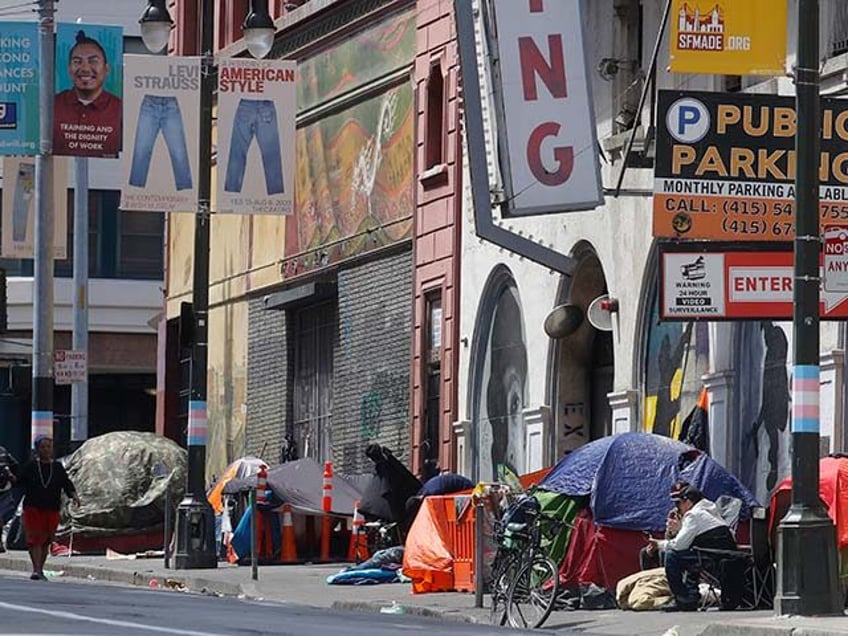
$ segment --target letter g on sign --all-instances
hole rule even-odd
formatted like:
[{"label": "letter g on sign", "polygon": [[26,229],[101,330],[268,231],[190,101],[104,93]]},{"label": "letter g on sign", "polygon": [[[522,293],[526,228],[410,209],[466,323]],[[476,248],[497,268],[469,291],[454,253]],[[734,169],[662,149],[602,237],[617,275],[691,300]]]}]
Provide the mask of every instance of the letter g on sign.
[{"label": "letter g on sign", "polygon": [[574,167],[574,151],[572,146],[558,146],[553,149],[553,155],[557,163],[557,170],[549,171],[544,165],[541,154],[541,147],[544,140],[548,137],[557,137],[561,128],[560,124],[553,122],[545,122],[535,128],[528,139],[527,148],[527,157],[528,165],[534,177],[542,184],[550,187],[562,185],[570,178]]},{"label": "letter g on sign", "polygon": [[706,135],[710,128],[710,115],[708,110],[702,102],[693,98],[683,98],[676,101],[669,107],[666,117],[666,124],[668,131],[674,139],[681,143],[691,144],[700,141]]}]

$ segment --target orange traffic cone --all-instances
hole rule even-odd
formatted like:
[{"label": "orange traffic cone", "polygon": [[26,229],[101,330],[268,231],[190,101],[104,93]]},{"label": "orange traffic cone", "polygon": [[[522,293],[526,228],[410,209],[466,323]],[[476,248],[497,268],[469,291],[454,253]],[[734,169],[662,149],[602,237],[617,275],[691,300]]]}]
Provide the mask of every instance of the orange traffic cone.
[{"label": "orange traffic cone", "polygon": [[364,521],[362,516],[359,512],[360,501],[357,500],[354,507],[353,520],[348,558],[349,561],[353,561],[357,564],[369,557],[367,545],[367,539],[363,527]]},{"label": "orange traffic cone", "polygon": [[297,553],[295,533],[293,523],[291,508],[291,504],[285,503],[283,507],[282,540],[281,555],[281,562],[286,563],[292,563],[297,562]]}]

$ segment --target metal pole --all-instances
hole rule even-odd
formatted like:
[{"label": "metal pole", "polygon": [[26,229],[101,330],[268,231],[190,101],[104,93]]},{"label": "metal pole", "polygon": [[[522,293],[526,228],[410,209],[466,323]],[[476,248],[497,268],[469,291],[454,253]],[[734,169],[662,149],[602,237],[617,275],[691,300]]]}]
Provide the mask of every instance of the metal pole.
[{"label": "metal pole", "polygon": [[258,511],[256,503],[257,495],[255,488],[249,491],[249,497],[251,513],[251,572],[252,580],[258,580],[257,543],[257,515]]},{"label": "metal pole", "polygon": [[[217,568],[217,556],[214,543],[214,514],[206,498],[205,489],[205,475],[207,428],[207,364],[210,221],[212,134],[212,107],[217,78],[214,62],[214,8],[212,0],[200,0],[202,69],[200,93],[200,121],[198,195],[198,208],[195,219],[194,263],[192,299],[194,322],[194,339],[191,361],[188,436],[188,471],[186,496],[177,509],[178,547],[174,566],[178,569]],[[190,536],[201,535],[196,543],[180,540],[179,533]],[[203,527],[190,530],[191,523],[200,523]]]},{"label": "metal pole", "polygon": [[53,361],[54,245],[53,164],[52,151],[54,76],[54,0],[38,0],[40,70],[39,87],[40,93],[39,122],[40,134],[39,153],[36,158],[35,173],[36,180],[33,313],[32,404],[31,431],[33,441],[37,435],[53,435]]},{"label": "metal pole", "polygon": [[170,489],[170,484],[167,485],[165,493],[164,528],[164,569],[170,569],[171,553],[172,525],[172,503]]},{"label": "metal pole", "polygon": [[[89,183],[88,171],[89,163],[86,157],[75,158],[74,224],[73,231],[73,285],[74,295],[72,349],[76,351],[84,351],[88,360],[88,298],[89,256],[88,245],[89,223],[88,187]],[[72,446],[74,450],[88,438],[88,396],[89,392],[88,369],[86,369],[85,381],[71,385],[71,436]]]},{"label": "metal pole", "polygon": [[475,608],[483,608],[484,584],[484,570],[483,566],[484,556],[484,523],[485,507],[482,499],[478,498],[475,503],[475,539],[474,572]]},{"label": "metal pole", "polygon": [[781,520],[778,530],[778,586],[775,605],[776,613],[807,615],[841,614],[843,600],[839,588],[835,529],[819,500],[820,361],[820,282],[819,263],[821,248],[819,221],[819,185],[818,168],[821,154],[819,48],[819,0],[799,0],[797,65],[795,75],[797,102],[796,152],[797,156],[796,193],[796,229],[794,261],[794,286],[793,340],[794,354],[792,436],[792,501],[789,513]]}]

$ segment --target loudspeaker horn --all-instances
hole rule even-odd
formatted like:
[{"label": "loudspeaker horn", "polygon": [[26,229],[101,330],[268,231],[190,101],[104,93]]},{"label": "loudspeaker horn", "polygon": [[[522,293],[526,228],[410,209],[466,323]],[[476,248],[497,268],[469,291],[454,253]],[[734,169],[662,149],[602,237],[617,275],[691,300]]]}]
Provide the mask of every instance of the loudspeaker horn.
[{"label": "loudspeaker horn", "polygon": [[547,335],[554,339],[560,339],[570,335],[576,331],[582,323],[584,318],[582,310],[575,305],[565,304],[556,307],[549,313],[544,322],[544,329]]},{"label": "loudspeaker horn", "polygon": [[618,310],[618,301],[609,297],[608,295],[602,295],[592,301],[587,311],[587,317],[590,323],[597,329],[601,331],[612,331],[612,313]]}]

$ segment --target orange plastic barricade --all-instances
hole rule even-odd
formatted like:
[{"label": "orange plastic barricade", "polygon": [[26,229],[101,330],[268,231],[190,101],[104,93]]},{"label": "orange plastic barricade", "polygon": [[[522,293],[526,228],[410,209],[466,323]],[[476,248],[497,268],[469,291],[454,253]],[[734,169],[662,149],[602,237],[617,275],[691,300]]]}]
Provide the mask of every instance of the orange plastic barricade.
[{"label": "orange plastic barricade", "polygon": [[476,513],[471,496],[465,495],[444,496],[444,504],[448,522],[451,526],[454,562],[453,566],[454,574],[454,587],[455,591],[469,592],[474,591],[475,543],[475,525]]}]

